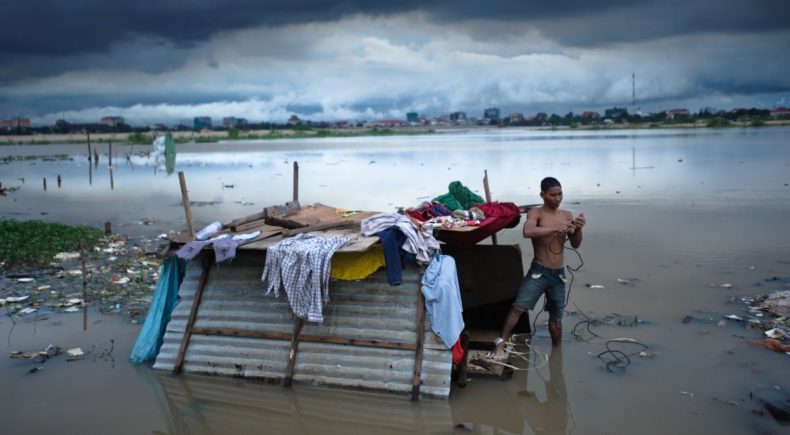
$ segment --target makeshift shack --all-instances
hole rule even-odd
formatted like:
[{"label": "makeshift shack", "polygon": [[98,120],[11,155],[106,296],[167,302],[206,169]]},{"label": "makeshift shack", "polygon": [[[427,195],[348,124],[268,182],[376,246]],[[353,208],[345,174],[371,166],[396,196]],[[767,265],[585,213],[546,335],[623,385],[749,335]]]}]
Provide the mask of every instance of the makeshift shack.
[{"label": "makeshift shack", "polygon": [[[268,208],[259,213],[224,224],[221,232],[230,234],[256,231],[257,237],[239,247],[232,260],[217,264],[212,249],[203,249],[188,265],[178,293],[180,298],[166,327],[162,344],[153,368],[168,371],[232,376],[282,383],[287,386],[294,382],[308,384],[409,393],[414,401],[421,396],[448,398],[451,386],[452,352],[433,332],[426,316],[421,288],[422,267],[411,265],[402,270],[402,285],[391,286],[383,268],[360,280],[331,280],[330,302],[323,307],[323,323],[311,323],[294,316],[286,297],[266,296],[261,277],[268,249],[284,239],[300,233],[319,231],[326,237],[341,235],[350,240],[334,253],[333,259],[367,252],[379,245],[378,237],[364,237],[359,232],[359,222],[374,213],[343,210],[319,204],[301,207],[295,202],[285,206]],[[517,291],[523,275],[522,255],[518,246],[486,245],[457,246],[442,244],[441,252],[455,259],[466,327],[475,342],[475,331],[498,331]],[[191,230],[173,239],[173,246],[177,248],[193,238]],[[516,330],[528,331],[529,323],[525,315]],[[487,339],[483,347],[492,345]]]}]

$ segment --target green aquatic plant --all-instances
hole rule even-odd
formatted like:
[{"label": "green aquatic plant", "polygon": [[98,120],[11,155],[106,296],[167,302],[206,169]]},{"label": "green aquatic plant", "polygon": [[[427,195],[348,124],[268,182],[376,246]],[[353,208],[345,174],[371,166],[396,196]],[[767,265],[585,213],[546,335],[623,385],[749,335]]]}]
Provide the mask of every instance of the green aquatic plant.
[{"label": "green aquatic plant", "polygon": [[80,251],[80,238],[84,238],[86,250],[91,250],[103,236],[103,231],[89,226],[73,226],[57,223],[50,223],[36,220],[28,221],[5,220],[0,222],[0,261],[10,266],[23,265],[28,266],[45,265],[52,261],[53,256],[60,252],[68,252]]}]

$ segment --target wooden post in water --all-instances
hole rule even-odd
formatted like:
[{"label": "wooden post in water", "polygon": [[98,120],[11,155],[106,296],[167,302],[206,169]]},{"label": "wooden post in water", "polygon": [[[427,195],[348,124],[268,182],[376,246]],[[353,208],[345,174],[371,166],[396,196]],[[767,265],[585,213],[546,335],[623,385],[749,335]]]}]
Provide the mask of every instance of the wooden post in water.
[{"label": "wooden post in water", "polygon": [[299,198],[299,169],[298,162],[294,160],[293,167],[293,201],[297,202]]},{"label": "wooden post in water", "polygon": [[195,237],[195,232],[192,221],[192,215],[188,192],[183,170],[178,172],[182,196],[182,201],[184,208],[187,226],[187,230],[193,240]]},{"label": "wooden post in water", "polygon": [[85,246],[84,239],[81,235],[80,240],[80,255],[82,278],[82,291],[83,299],[82,303],[83,313],[83,330],[86,331],[87,329],[88,316],[87,312],[88,308],[87,301],[87,273],[86,269]]},{"label": "wooden post in water", "polygon": [[87,141],[88,154],[88,158],[89,164],[92,160],[92,152],[91,148],[90,135],[88,131],[86,129]]},{"label": "wooden post in water", "polygon": [[[486,202],[490,202],[492,201],[491,196],[489,185],[488,175],[487,174],[487,170],[484,170],[484,178],[483,180],[485,196]],[[497,239],[496,234],[492,234],[492,243],[493,245],[497,245],[498,243]]]},{"label": "wooden post in water", "polygon": [[43,190],[46,191],[47,189],[47,184],[46,177],[44,177],[43,180]]},{"label": "wooden post in water", "polygon": [[111,169],[112,165],[112,140],[110,137],[109,142],[109,155],[108,165]]},{"label": "wooden post in water", "polygon": [[297,351],[298,351],[299,336],[303,325],[303,319],[295,316],[294,320],[293,331],[288,359],[284,381],[283,383],[284,387],[290,387],[292,383],[292,379],[294,371]]},{"label": "wooden post in water", "polygon": [[[418,294],[416,320],[416,346],[411,395],[411,400],[415,401],[419,400],[421,381],[421,372],[424,348],[424,341],[425,311],[424,298],[420,286],[417,286]],[[422,272],[419,277],[422,278]]]},{"label": "wooden post in water", "polygon": [[104,222],[105,234],[106,235],[108,236],[112,234],[112,225],[110,221]]},{"label": "wooden post in water", "polygon": [[60,174],[58,174],[57,177],[57,182],[58,188],[61,188],[62,180],[62,178]]},{"label": "wooden post in water", "polygon": [[93,149],[94,157],[94,167],[97,167],[99,162],[99,158],[98,149],[96,148]]}]

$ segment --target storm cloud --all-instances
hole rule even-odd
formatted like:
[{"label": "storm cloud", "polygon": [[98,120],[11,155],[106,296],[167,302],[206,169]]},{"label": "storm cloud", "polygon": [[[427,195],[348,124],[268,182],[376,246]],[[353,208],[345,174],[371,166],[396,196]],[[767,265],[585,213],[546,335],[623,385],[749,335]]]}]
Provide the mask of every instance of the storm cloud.
[{"label": "storm cloud", "polygon": [[15,25],[0,27],[0,116],[30,116],[43,123],[60,116],[89,119],[97,114],[119,113],[134,121],[187,119],[194,113],[243,116],[257,120],[280,120],[295,112],[322,119],[400,116],[411,109],[434,114],[456,109],[474,111],[494,104],[506,110],[549,110],[563,113],[631,102],[631,74],[636,73],[638,100],[649,110],[676,104],[722,107],[731,104],[771,105],[789,96],[788,60],[783,54],[790,39],[790,2],[782,0],[624,1],[414,1],[392,2],[294,0],[290,2],[242,0],[207,1],[111,2],[92,0],[22,2],[10,0],[3,7]]}]

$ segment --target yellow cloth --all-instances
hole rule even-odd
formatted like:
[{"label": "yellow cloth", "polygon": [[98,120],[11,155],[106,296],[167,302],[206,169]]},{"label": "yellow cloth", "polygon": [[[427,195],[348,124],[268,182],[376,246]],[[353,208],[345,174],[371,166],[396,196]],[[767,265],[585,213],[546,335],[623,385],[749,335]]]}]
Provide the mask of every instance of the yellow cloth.
[{"label": "yellow cloth", "polygon": [[377,244],[363,252],[338,252],[333,255],[331,259],[331,277],[335,279],[346,280],[360,280],[369,276],[381,267],[385,265],[385,260],[382,245]]}]

